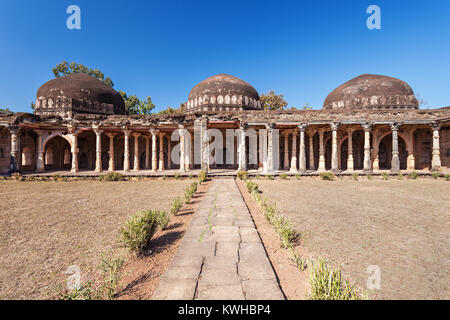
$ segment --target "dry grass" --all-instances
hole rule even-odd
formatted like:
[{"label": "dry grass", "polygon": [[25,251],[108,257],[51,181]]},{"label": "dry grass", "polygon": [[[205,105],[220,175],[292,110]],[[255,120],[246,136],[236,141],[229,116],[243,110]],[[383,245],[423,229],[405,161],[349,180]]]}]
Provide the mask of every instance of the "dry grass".
[{"label": "dry grass", "polygon": [[450,219],[449,215],[450,193],[450,182],[429,179],[407,180],[368,180],[353,181],[349,180],[325,181],[310,179],[273,181],[262,179],[257,183],[267,198],[276,203],[277,209],[293,222],[302,235],[305,247],[317,256],[325,256],[342,269],[345,275],[349,276],[364,289],[369,275],[366,271],[369,265],[378,265],[381,269],[381,289],[370,296],[380,299],[450,299],[450,249]]},{"label": "dry grass", "polygon": [[176,197],[182,197],[185,190],[192,180],[171,180],[161,181],[152,180],[146,181],[112,182],[80,181],[74,182],[28,182],[0,181],[0,299],[35,299],[56,298],[55,290],[59,284],[64,284],[68,275],[64,273],[69,265],[78,265],[81,269],[82,282],[94,279],[98,276],[98,265],[103,254],[117,247],[118,231],[128,216],[138,210],[151,209],[160,209],[169,210],[172,200]]}]

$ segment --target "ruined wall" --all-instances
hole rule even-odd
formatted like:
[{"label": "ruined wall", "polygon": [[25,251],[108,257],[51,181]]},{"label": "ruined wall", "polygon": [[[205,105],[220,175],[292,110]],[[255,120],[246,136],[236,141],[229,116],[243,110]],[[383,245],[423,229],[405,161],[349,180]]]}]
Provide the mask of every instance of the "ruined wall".
[{"label": "ruined wall", "polygon": [[0,174],[7,174],[9,169],[10,161],[10,135],[7,129],[5,128],[0,127]]}]

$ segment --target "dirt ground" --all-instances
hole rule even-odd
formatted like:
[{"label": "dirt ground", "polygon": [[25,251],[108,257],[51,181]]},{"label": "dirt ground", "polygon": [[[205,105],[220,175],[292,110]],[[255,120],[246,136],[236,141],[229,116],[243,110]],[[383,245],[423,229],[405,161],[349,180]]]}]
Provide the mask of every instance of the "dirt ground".
[{"label": "dirt ground", "polygon": [[118,231],[129,215],[143,209],[169,209],[172,199],[177,196],[182,197],[186,188],[193,180],[157,180],[110,182],[84,181],[62,182],[30,182],[0,181],[0,299],[48,299],[57,297],[56,291],[59,285],[65,285],[68,275],[64,273],[70,265],[78,265],[81,270],[81,282],[91,280],[98,276],[98,265],[103,255],[118,247]]},{"label": "dirt ground", "polygon": [[380,289],[369,292],[371,298],[378,299],[449,299],[450,285],[450,209],[450,182],[425,178],[414,180],[392,178],[386,181],[378,179],[368,180],[360,176],[359,181],[347,180],[324,181],[312,178],[284,180],[279,179],[273,180],[260,179],[256,180],[263,193],[272,203],[276,203],[277,209],[291,220],[301,234],[303,246],[315,256],[326,256],[333,265],[341,267],[345,275],[365,290],[368,277],[367,267],[371,265],[379,266],[381,273]]}]

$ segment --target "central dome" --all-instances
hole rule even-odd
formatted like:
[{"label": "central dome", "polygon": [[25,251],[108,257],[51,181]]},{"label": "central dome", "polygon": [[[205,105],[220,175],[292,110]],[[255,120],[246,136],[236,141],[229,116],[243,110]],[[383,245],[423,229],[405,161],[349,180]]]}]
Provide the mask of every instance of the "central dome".
[{"label": "central dome", "polygon": [[323,108],[326,109],[367,109],[390,108],[404,108],[411,109],[418,108],[418,102],[411,87],[406,82],[392,77],[380,75],[368,74],[364,74],[348,81],[337,88],[329,94],[324,103]]},{"label": "central dome", "polygon": [[191,90],[186,107],[186,112],[207,111],[218,111],[241,110],[261,109],[261,104],[258,92],[248,83],[236,77],[226,74],[219,74],[208,78],[199,83]]}]

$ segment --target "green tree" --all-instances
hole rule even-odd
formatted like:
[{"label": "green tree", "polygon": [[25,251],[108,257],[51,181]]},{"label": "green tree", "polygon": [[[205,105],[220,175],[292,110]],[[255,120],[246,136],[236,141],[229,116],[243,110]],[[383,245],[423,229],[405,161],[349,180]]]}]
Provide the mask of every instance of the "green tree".
[{"label": "green tree", "polygon": [[[85,73],[90,75],[104,82],[104,83],[109,86],[113,88],[114,84],[110,77],[106,77],[99,69],[92,69],[82,64],[79,64],[75,62],[68,63],[67,61],[63,61],[54,68],[52,70],[55,77],[59,77],[68,75],[76,73]],[[151,97],[147,97],[147,101],[141,101],[136,95],[132,95],[128,96],[126,92],[118,90],[122,96],[124,100],[126,109],[129,114],[136,114],[147,115],[151,114],[155,106],[152,102]],[[34,111],[35,106],[32,101],[31,107]]]},{"label": "green tree", "polygon": [[103,73],[98,69],[92,69],[82,64],[79,64],[75,62],[68,63],[67,61],[63,61],[63,62],[59,64],[54,68],[52,69],[53,73],[56,77],[64,76],[77,73],[85,73],[90,75],[102,81],[109,86],[113,88],[114,84],[110,77],[105,77],[104,73]]},{"label": "green tree", "polygon": [[275,94],[274,90],[270,90],[267,94],[262,94],[261,93],[260,100],[264,109],[265,110],[283,110],[288,104],[288,102],[284,99],[284,95],[280,94]]},{"label": "green tree", "polygon": [[173,108],[169,106],[167,109],[162,110],[158,112],[159,115],[163,115],[167,114],[168,115],[172,115],[183,114],[184,112],[184,107],[181,106],[180,108]]},{"label": "green tree", "polygon": [[0,113],[4,113],[8,114],[15,113],[12,111],[7,107],[3,108],[0,108]]}]

